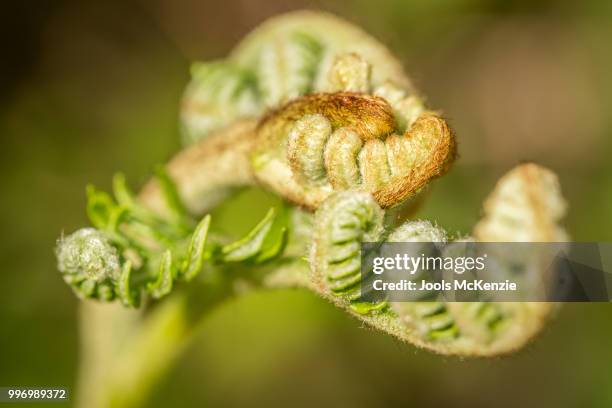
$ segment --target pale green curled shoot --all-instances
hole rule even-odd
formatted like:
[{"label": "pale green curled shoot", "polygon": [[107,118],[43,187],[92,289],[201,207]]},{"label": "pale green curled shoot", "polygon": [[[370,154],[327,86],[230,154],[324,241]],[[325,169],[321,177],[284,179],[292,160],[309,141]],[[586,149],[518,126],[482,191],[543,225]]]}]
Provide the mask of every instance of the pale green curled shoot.
[{"label": "pale green curled shoot", "polygon": [[207,242],[212,217],[206,215],[197,223],[188,215],[177,193],[173,182],[162,169],[158,169],[156,177],[162,188],[167,207],[172,210],[170,218],[162,218],[139,204],[127,186],[123,174],[116,175],[113,182],[115,198],[90,186],[87,190],[88,196],[88,215],[95,228],[84,228],[68,236],[59,239],[56,250],[58,268],[66,281],[80,297],[108,301],[119,299],[125,306],[138,307],[143,294],[157,300],[171,293],[177,281],[189,282],[199,274],[207,262],[213,264],[239,262],[259,264],[273,259],[281,254],[287,241],[287,230],[283,219],[272,208],[263,220],[242,239],[225,245],[217,242]]},{"label": "pale green curled shoot", "polygon": [[[449,236],[443,229],[427,221],[412,221],[383,230],[381,207],[367,193],[345,192],[332,195],[320,206],[315,215],[311,261],[311,278],[318,293],[376,328],[389,333],[403,340],[439,353],[472,356],[488,356],[508,353],[522,347],[541,331],[554,309],[554,304],[521,302],[509,303],[482,302],[453,303],[438,299],[434,293],[412,302],[358,302],[362,281],[359,243],[366,241],[403,242],[446,242]],[[560,223],[565,207],[556,176],[548,170],[534,164],[526,164],[517,167],[502,178],[485,203],[485,215],[475,228],[474,237],[480,241],[528,242],[566,239],[567,235]],[[543,264],[536,258],[526,258],[525,268],[535,269],[535,273],[544,274]],[[417,272],[411,279],[427,278],[425,273]]]},{"label": "pale green curled shoot", "polygon": [[[398,110],[382,97],[342,90],[334,93],[312,94],[295,99],[263,118],[257,129],[257,136],[260,141],[253,153],[254,176],[266,186],[293,202],[310,209],[316,209],[321,202],[333,192],[351,189],[366,191],[372,194],[378,203],[385,208],[392,207],[415,195],[433,179],[444,174],[456,158],[456,146],[454,136],[446,121],[434,112],[414,109],[407,114],[415,116],[397,121]],[[345,78],[350,89],[355,88],[350,78]],[[366,76],[355,81],[368,80]]]}]

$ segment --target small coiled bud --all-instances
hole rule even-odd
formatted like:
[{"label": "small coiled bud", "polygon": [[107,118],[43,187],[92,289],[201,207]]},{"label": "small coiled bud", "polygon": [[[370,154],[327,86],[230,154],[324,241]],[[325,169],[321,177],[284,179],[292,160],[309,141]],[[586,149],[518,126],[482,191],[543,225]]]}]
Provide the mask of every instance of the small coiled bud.
[{"label": "small coiled bud", "polygon": [[423,242],[428,243],[435,242],[439,242],[443,243],[447,241],[447,233],[441,228],[436,226],[429,221],[425,220],[418,220],[416,221],[407,222],[398,227],[388,236],[387,241],[390,242]]},{"label": "small coiled bud", "polygon": [[[384,302],[372,303],[359,301],[362,279],[360,251],[360,243],[366,241],[380,241],[385,236],[382,225],[383,213],[376,201],[367,193],[349,191],[333,194],[321,204],[315,215],[311,261],[312,277],[317,291],[373,326],[390,333],[404,340],[442,354],[490,356],[508,353],[520,348],[540,332],[555,306],[549,303],[507,302],[447,302],[434,291],[428,292],[411,302]],[[565,211],[556,176],[551,172],[533,164],[518,166],[502,178],[486,202],[484,219],[477,224],[474,236],[479,239],[516,241],[520,239],[534,240],[549,237],[565,237],[565,231],[558,223]],[[423,242],[423,248],[415,250],[420,254],[430,250],[437,254],[441,249],[444,256],[467,256],[460,251],[464,246],[431,247],[431,243],[447,242],[447,232],[428,221],[414,221],[405,223],[391,231],[386,238],[386,242]],[[541,259],[528,257],[524,268],[540,275],[544,274]],[[409,279],[430,280],[429,271],[420,270]],[[515,230],[504,221],[529,220],[534,225],[515,224]],[[524,227],[533,234],[528,236],[521,231]]]},{"label": "small coiled bud", "polygon": [[359,192],[341,192],[333,195],[320,206],[315,215],[312,252],[311,257],[312,281],[321,293],[330,294],[352,300],[356,299],[360,294],[361,271],[360,242],[375,242],[381,238],[383,231],[383,219],[384,213],[369,193]]},{"label": "small coiled bud", "polygon": [[[391,307],[410,330],[412,341],[445,354],[455,354],[488,356],[508,353],[522,347],[540,332],[554,310],[554,304],[542,302],[531,303],[527,302],[437,302],[392,303]],[[485,216],[475,227],[474,236],[478,241],[525,242],[537,242],[567,238],[566,231],[558,224],[565,212],[566,205],[561,195],[557,177],[550,171],[534,164],[525,164],[517,167],[501,178],[494,190],[485,201]],[[512,257],[513,264],[520,258],[524,263],[524,269],[542,277],[546,272],[541,266],[549,264],[534,254],[528,256]],[[457,253],[460,247],[448,248],[446,255],[465,256]],[[400,239],[410,239],[404,233]],[[489,253],[489,257],[499,256],[495,253]],[[505,259],[495,258],[498,264]]]},{"label": "small coiled bud", "polygon": [[454,137],[446,122],[432,111],[420,114],[403,135],[396,134],[398,127],[392,106],[383,98],[352,92],[338,92],[329,94],[313,94],[296,99],[264,118],[256,130],[260,143],[254,150],[253,161],[256,179],[290,200],[310,209],[316,209],[321,202],[334,191],[350,189],[370,192],[383,208],[391,207],[416,193],[432,179],[445,173],[454,160],[456,153]]},{"label": "small coiled bud", "polygon": [[328,74],[328,83],[325,92],[335,92],[342,91],[367,93],[370,89],[371,65],[358,54],[354,53],[341,54],[336,56]]},{"label": "small coiled bud", "polygon": [[[568,238],[567,231],[559,224],[565,214],[567,206],[562,196],[558,178],[552,171],[530,162],[516,167],[502,177],[484,203],[484,215],[474,228],[473,235],[480,242],[565,242]],[[480,346],[476,354],[492,354],[496,352],[508,352],[519,348],[538,334],[555,310],[555,304],[543,302],[517,302],[515,303],[452,303],[448,305],[465,332],[476,344],[487,344],[487,348]],[[544,277],[547,271],[543,269],[543,265],[548,265],[550,261],[546,254],[526,252],[512,256],[511,262],[514,269],[517,262],[521,262],[525,275]],[[491,253],[501,268],[508,261],[507,254]]]},{"label": "small coiled bud", "polygon": [[56,249],[57,266],[65,281],[72,286],[80,296],[111,300],[115,297],[114,287],[121,272],[119,253],[105,233],[94,228],[83,228],[66,237],[62,237],[58,241]]},{"label": "small coiled bud", "polygon": [[[190,143],[235,121],[256,117],[267,110],[272,110],[260,120],[252,139],[256,140],[251,157],[256,179],[289,200],[313,211],[333,191],[352,189],[371,192],[383,208],[391,207],[417,193],[427,183],[447,170],[455,155],[454,138],[444,120],[434,113],[426,111],[397,60],[384,46],[356,27],[332,16],[320,13],[298,12],[275,18],[263,24],[246,37],[225,60],[194,65],[192,82],[186,91],[181,115],[185,138]],[[311,115],[320,115],[313,124]]]},{"label": "small coiled bud", "polygon": [[562,197],[558,178],[552,171],[532,163],[526,163],[515,168],[500,179],[494,191],[484,203],[484,218],[474,227],[474,237],[481,241],[520,242],[563,242],[567,240],[567,235],[563,228],[557,224],[565,215],[567,206]]}]

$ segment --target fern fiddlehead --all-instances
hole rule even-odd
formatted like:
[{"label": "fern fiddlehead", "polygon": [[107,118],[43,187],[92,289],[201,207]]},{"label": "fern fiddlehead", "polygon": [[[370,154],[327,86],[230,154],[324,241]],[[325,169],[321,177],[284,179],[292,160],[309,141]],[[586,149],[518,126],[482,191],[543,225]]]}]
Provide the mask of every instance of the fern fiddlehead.
[{"label": "fern fiddlehead", "polygon": [[[521,347],[540,331],[555,306],[549,303],[510,302],[506,303],[449,303],[433,298],[412,302],[357,303],[361,283],[359,242],[383,239],[388,242],[446,242],[447,236],[443,230],[426,221],[411,221],[385,233],[382,228],[382,209],[367,193],[347,192],[333,195],[320,206],[316,213],[311,260],[312,278],[323,295],[368,323],[401,339],[443,354],[478,355],[485,356],[507,353]],[[566,234],[558,223],[562,217],[565,206],[554,173],[533,164],[527,164],[518,167],[502,178],[485,203],[485,217],[475,227],[475,237],[479,240],[508,242],[527,239],[533,241],[564,238]],[[531,224],[531,234],[526,236],[524,226],[516,217]],[[514,218],[505,214],[511,206]],[[536,263],[532,267],[542,267]]]},{"label": "fern fiddlehead", "polygon": [[127,187],[123,174],[116,175],[113,183],[116,202],[107,194],[96,190],[92,187],[88,187],[88,215],[95,228],[84,228],[58,241],[56,252],[59,269],[67,283],[82,297],[108,301],[119,299],[125,306],[138,307],[142,293],[157,299],[168,295],[177,281],[189,282],[202,270],[206,261],[213,263],[249,262],[258,264],[272,259],[282,252],[287,238],[287,227],[278,225],[276,213],[272,208],[263,220],[248,234],[242,239],[225,245],[207,241],[211,218],[207,215],[196,224],[188,215],[176,191],[174,184],[163,169],[159,169],[156,178],[172,216],[163,219],[139,204]]},{"label": "fern fiddlehead", "polygon": [[364,241],[377,241],[381,239],[383,232],[383,211],[367,193],[346,192],[333,195],[325,201],[315,215],[315,225],[311,257],[312,269],[312,280],[322,293],[330,293],[348,300],[355,300],[359,295],[359,289],[361,280],[360,267],[360,244]]},{"label": "fern fiddlehead", "polygon": [[[176,280],[192,280],[205,262],[262,262],[279,255],[286,241],[286,231],[269,238],[273,216],[269,215],[251,234],[236,243],[224,246],[205,244],[210,220],[206,217],[197,225],[186,213],[201,213],[216,204],[235,188],[258,181],[291,201],[312,210],[322,205],[315,219],[311,280],[318,292],[333,294],[333,300],[364,316],[397,315],[400,310],[406,321],[398,326],[404,330],[407,322],[418,321],[425,332],[422,339],[456,338],[461,318],[450,319],[451,309],[463,310],[463,306],[452,307],[433,301],[406,308],[382,302],[374,306],[356,302],[358,296],[359,244],[362,240],[445,240],[444,232],[428,223],[410,223],[386,232],[382,225],[383,210],[404,201],[449,167],[455,156],[455,138],[444,120],[436,113],[427,111],[392,54],[360,30],[330,16],[310,13],[295,13],[268,22],[248,36],[226,60],[193,66],[193,80],[186,92],[183,105],[183,123],[188,140],[202,140],[181,153],[167,165],[169,177],[162,172],[145,187],[136,201],[120,177],[115,184],[116,204],[109,196],[91,189],[87,211],[96,230],[87,230],[61,240],[58,247],[59,267],[81,295],[108,300],[118,297],[127,305],[136,305],[139,292],[158,298],[168,293]],[[492,239],[489,231],[506,218],[487,210],[488,217],[475,228],[475,239]],[[494,306],[476,306],[475,313],[492,328],[503,320]],[[546,203],[519,201],[514,197],[512,212],[526,214]],[[83,248],[89,239],[92,252],[79,258],[71,248]],[[540,226],[540,230],[549,230],[560,215],[548,224],[527,219],[523,222]],[[502,182],[494,196],[500,196],[515,183]],[[536,170],[527,172],[536,180],[551,178]],[[336,207],[346,215],[326,216]],[[101,262],[100,250],[105,249],[109,259]]]},{"label": "fern fiddlehead", "polygon": [[[439,114],[427,110],[411,85],[400,64],[385,47],[357,28],[332,16],[320,13],[298,12],[270,20],[249,34],[234,50],[226,60],[195,64],[192,69],[192,79],[183,99],[181,116],[185,140],[202,142],[180,154],[169,166],[169,172],[176,178],[188,206],[201,212],[222,199],[229,188],[261,183],[292,202],[313,210],[333,191],[356,189],[371,192],[383,207],[391,207],[414,195],[432,179],[445,173],[455,158],[455,139],[446,122]],[[197,174],[206,175],[184,181],[178,170],[183,162],[196,162],[189,150],[213,152],[207,160],[198,160]],[[229,156],[237,171],[216,172],[209,167],[222,167],[229,162],[225,156]],[[146,199],[154,199],[149,188]],[[244,123],[236,131],[234,123]]]},{"label": "fern fiddlehead", "polygon": [[[443,242],[449,238],[442,229],[426,221],[412,221],[395,227],[389,209],[409,200],[452,165],[456,155],[455,137],[441,114],[428,110],[395,57],[382,45],[359,28],[324,13],[296,12],[269,20],[253,31],[224,60],[195,64],[181,106],[181,124],[184,144],[190,145],[176,155],[135,197],[120,175],[113,182],[114,197],[89,187],[87,211],[93,228],[86,228],[59,239],[56,253],[63,278],[79,296],[106,301],[120,300],[126,306],[137,307],[143,298],[161,299],[182,282],[193,280],[206,266],[236,263],[255,266],[279,258],[288,244],[285,257],[255,282],[264,287],[303,286],[369,324],[404,341],[444,354],[490,356],[517,350],[539,332],[555,307],[545,303],[449,303],[428,295],[409,304],[382,300],[375,303],[360,301],[360,243],[364,241]],[[520,166],[501,179],[485,205],[485,216],[474,228],[473,239],[480,241],[563,241],[568,237],[559,223],[566,209],[554,173],[532,164]],[[316,216],[294,208],[291,240],[282,217],[271,211],[247,236],[235,242],[219,241],[209,234],[210,217],[194,219],[189,214],[204,214],[242,186],[262,185]],[[166,348],[156,373],[172,359],[171,347],[188,331],[183,326],[172,343],[164,345],[150,339],[164,327],[154,316],[144,317],[149,326],[126,352],[138,349],[141,342]],[[159,309],[164,321],[181,321],[186,309],[179,290],[175,301]],[[310,268],[302,258],[308,246]],[[533,263],[527,266],[537,272],[540,265]],[[120,391],[132,383],[121,381]],[[131,381],[142,381],[136,374]]]},{"label": "fern fiddlehead", "polygon": [[339,92],[331,94],[314,94],[297,99],[262,120],[258,128],[260,143],[254,154],[255,175],[260,181],[294,202],[314,210],[333,190],[359,189],[370,192],[383,207],[390,207],[413,195],[433,178],[443,174],[454,160],[455,154],[454,138],[445,121],[433,113],[421,113],[403,135],[396,134],[397,126],[392,108],[384,99],[350,92]]},{"label": "fern fiddlehead", "polygon": [[78,293],[82,293],[86,296],[107,300],[115,298],[115,284],[122,274],[118,251],[111,243],[109,238],[104,233],[93,228],[84,228],[65,238],[60,238],[56,253],[58,260],[58,268],[64,275],[65,280],[68,284],[79,287]]},{"label": "fern fiddlehead", "polygon": [[[314,13],[298,13],[277,19],[257,30],[240,44],[228,59],[207,64],[195,64],[192,69],[193,80],[187,89],[183,103],[182,116],[186,138],[192,140],[214,133],[202,143],[182,152],[167,165],[167,172],[178,184],[169,188],[168,177],[161,175],[146,185],[137,201],[125,188],[125,183],[116,183],[117,203],[103,193],[91,189],[88,210],[91,221],[115,246],[122,266],[121,275],[113,271],[111,283],[123,282],[124,292],[106,290],[93,297],[112,298],[123,292],[123,303],[134,305],[137,301],[130,284],[145,281],[148,294],[160,297],[167,293],[175,279],[193,276],[195,267],[186,267],[193,258],[184,248],[200,253],[198,245],[204,246],[208,222],[205,218],[197,230],[203,236],[193,235],[193,220],[186,220],[185,213],[202,213],[220,201],[235,188],[254,183],[249,157],[261,141],[258,129],[270,129],[270,121],[283,130],[293,126],[294,115],[318,111],[338,129],[330,136],[336,147],[323,152],[325,168],[335,189],[353,188],[355,182],[339,164],[347,151],[341,148],[344,133],[349,141],[357,133],[365,144],[361,149],[361,166],[356,173],[370,188],[392,175],[376,170],[375,166],[388,160],[379,154],[380,146],[375,141],[398,129],[396,115],[406,92],[414,94],[399,64],[384,47],[356,28],[331,16]],[[253,117],[265,110],[287,102],[280,115],[267,115],[259,125]],[[300,179],[300,166],[309,164],[295,160],[303,143],[294,143],[295,149],[291,153],[296,179]],[[392,107],[380,96],[366,95],[389,88],[395,91]],[[397,156],[392,137],[388,139],[390,163]],[[321,93],[291,101],[295,97],[312,91],[339,91],[335,93]],[[319,203],[305,198],[297,203],[313,209]],[[91,282],[76,274],[88,292]],[[380,61],[380,67],[371,65],[364,58]],[[367,112],[368,120],[362,123],[358,115]],[[396,201],[413,192],[409,190],[396,196]],[[141,273],[144,263],[148,272]],[[395,202],[382,200],[389,206]],[[275,138],[286,136],[269,134]],[[424,183],[416,183],[415,190]],[[191,246],[185,242],[191,237]]]},{"label": "fern fiddlehead", "polygon": [[[134,197],[120,175],[113,182],[114,197],[89,187],[87,213],[94,228],[85,228],[58,240],[56,253],[63,278],[79,296],[108,302],[116,300],[131,308],[174,292],[173,299],[166,299],[156,308],[146,308],[138,318],[142,324],[117,361],[108,364],[110,371],[90,377],[106,384],[91,386],[103,394],[96,404],[103,407],[127,390],[139,389],[139,395],[121,400],[120,407],[137,405],[189,335],[187,291],[174,288],[194,279],[202,270],[213,272],[220,266],[240,262],[248,279],[261,287],[301,286],[313,291],[366,323],[401,340],[439,353],[467,356],[493,356],[520,348],[539,332],[555,307],[545,303],[447,303],[430,293],[409,304],[385,300],[373,303],[361,301],[360,243],[365,241],[447,242],[447,232],[427,221],[411,221],[397,226],[399,207],[451,167],[456,155],[455,135],[441,115],[427,108],[398,61],[387,48],[355,26],[325,13],[296,12],[271,19],[252,31],[225,59],[192,65],[192,79],[183,96],[180,116],[184,148]],[[566,209],[554,173],[530,163],[519,167],[502,178],[484,206],[485,216],[475,227],[471,239],[479,241],[563,241],[568,237],[559,223]],[[193,218],[190,214],[205,214],[239,188],[261,184],[301,208],[293,208],[290,235],[283,216],[272,211],[245,237],[233,242],[210,235],[211,217]],[[236,276],[222,274],[219,292],[206,294],[218,300],[232,294]],[[84,320],[108,326],[108,318],[88,314]],[[174,330],[172,340],[159,342],[160,333]],[[540,272],[538,263],[525,258],[529,270]],[[248,268],[281,258],[252,273]],[[160,357],[148,363],[149,350]],[[113,315],[122,321],[122,314],[115,310]],[[303,255],[310,250],[307,263]]]}]

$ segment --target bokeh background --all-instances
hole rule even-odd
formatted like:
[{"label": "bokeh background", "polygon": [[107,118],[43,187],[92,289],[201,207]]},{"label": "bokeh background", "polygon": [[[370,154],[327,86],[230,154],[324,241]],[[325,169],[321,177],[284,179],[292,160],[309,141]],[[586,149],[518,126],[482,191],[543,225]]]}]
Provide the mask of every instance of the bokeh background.
[{"label": "bokeh background", "polygon": [[[226,0],[222,1],[166,0],[90,0],[3,1],[0,30],[3,51],[0,60],[1,199],[0,204],[0,385],[75,387],[78,361],[77,301],[56,273],[53,246],[59,234],[86,225],[84,187],[88,181],[108,190],[113,172],[123,170],[136,187],[146,180],[154,165],[166,161],[179,147],[177,108],[191,60],[221,58],[247,32],[270,15],[303,7],[331,11],[357,23],[388,45],[398,55],[431,106],[442,109],[459,135],[461,157],[449,175],[436,182],[419,216],[430,218],[452,231],[468,232],[480,213],[481,202],[499,175],[523,160],[536,160],[558,172],[571,209],[566,224],[574,239],[582,241],[612,241],[612,3],[606,0],[562,1],[409,0],[355,1]],[[612,407],[612,306],[605,304],[567,304],[538,340],[515,356],[485,360],[467,360],[436,356],[369,330],[313,295],[299,290],[249,294],[217,308],[205,322],[202,333],[156,389],[149,406],[351,406],[505,406]],[[246,192],[216,214],[215,222],[233,232],[245,231],[275,200],[264,193]]]}]

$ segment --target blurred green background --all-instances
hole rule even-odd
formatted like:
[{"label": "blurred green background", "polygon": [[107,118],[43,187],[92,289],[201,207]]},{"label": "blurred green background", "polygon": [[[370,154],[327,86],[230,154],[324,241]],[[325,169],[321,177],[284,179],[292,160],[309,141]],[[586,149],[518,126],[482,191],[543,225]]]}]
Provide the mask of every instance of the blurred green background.
[{"label": "blurred green background", "polygon": [[[1,31],[0,120],[1,215],[0,386],[65,386],[74,390],[78,367],[77,300],[56,272],[53,248],[59,234],[86,225],[84,187],[88,181],[108,190],[113,172],[123,170],[136,187],[145,181],[154,164],[166,161],[178,148],[177,108],[191,60],[222,57],[246,33],[266,17],[292,9],[307,8],[330,10],[358,24],[388,45],[399,56],[431,106],[443,110],[458,134],[461,158],[449,175],[436,182],[419,216],[430,218],[452,231],[468,232],[480,213],[481,202],[500,175],[522,160],[535,160],[558,171],[571,209],[566,224],[574,239],[584,241],[612,241],[612,49],[612,3],[606,0],[564,1],[502,1],[466,0],[317,1],[247,0],[202,1],[186,0],[62,1],[42,0],[3,2]],[[155,391],[150,406],[352,406],[512,406],[612,407],[612,306],[605,304],[567,304],[536,342],[514,356],[485,360],[466,360],[436,356],[369,330],[313,295],[299,290],[250,294],[219,307],[207,320],[201,334]],[[247,192],[216,214],[215,222],[232,231],[244,231],[263,214],[273,200],[266,194]]]}]

